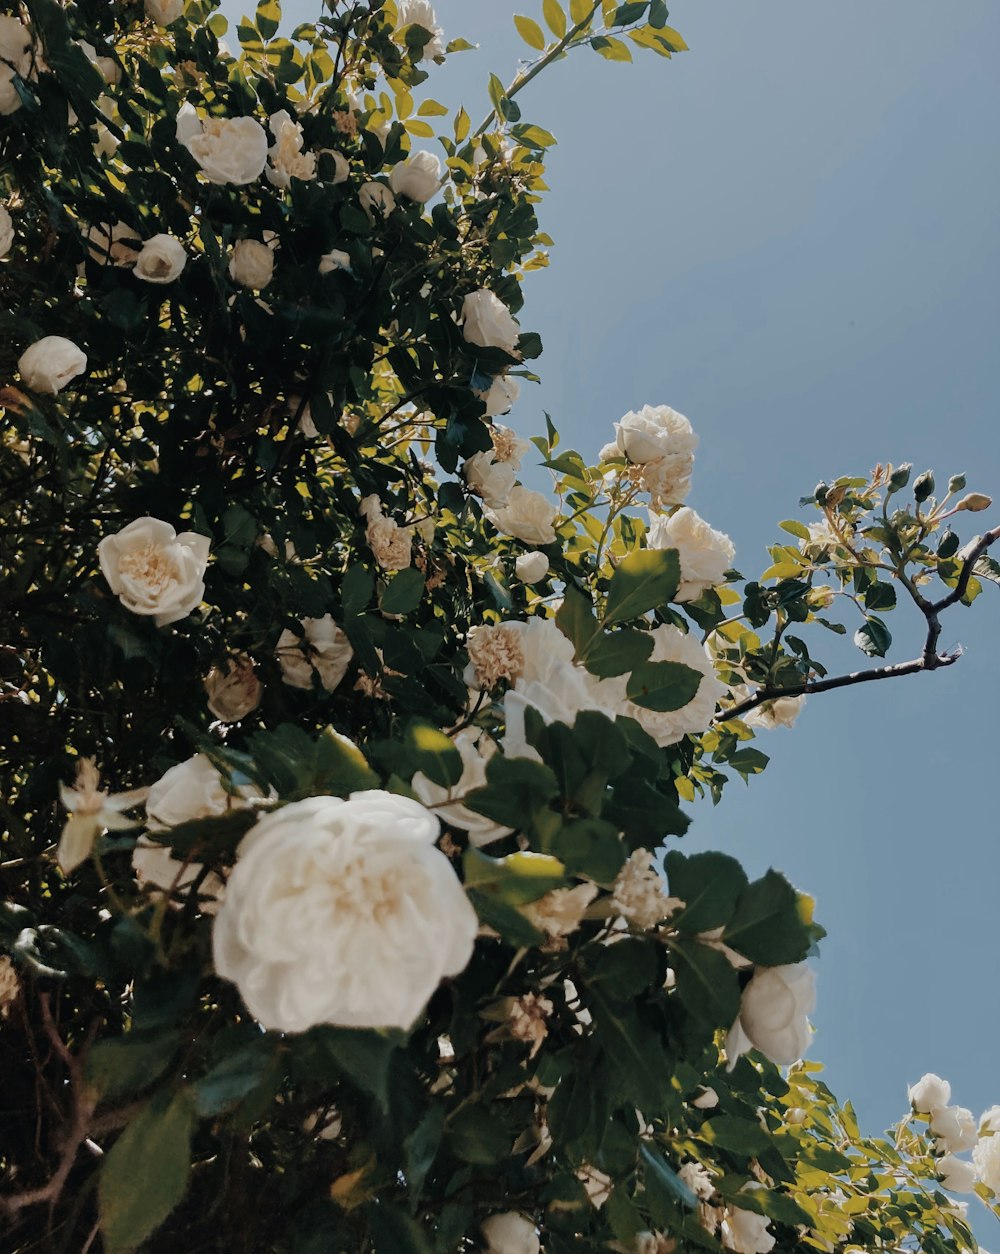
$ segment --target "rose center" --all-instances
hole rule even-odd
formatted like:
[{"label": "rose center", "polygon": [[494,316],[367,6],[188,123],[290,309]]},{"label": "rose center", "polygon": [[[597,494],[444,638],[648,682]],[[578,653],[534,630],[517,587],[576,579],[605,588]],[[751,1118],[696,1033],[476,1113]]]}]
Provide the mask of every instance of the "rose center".
[{"label": "rose center", "polygon": [[157,545],[150,543],[122,556],[119,563],[121,573],[138,583],[145,585],[150,592],[161,593],[170,583],[178,580],[179,572],[175,561]]}]

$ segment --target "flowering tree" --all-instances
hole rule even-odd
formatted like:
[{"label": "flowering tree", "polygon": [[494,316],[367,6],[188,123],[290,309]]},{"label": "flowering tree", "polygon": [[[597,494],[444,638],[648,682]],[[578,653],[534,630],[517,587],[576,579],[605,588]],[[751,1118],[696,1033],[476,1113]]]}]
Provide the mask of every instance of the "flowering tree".
[{"label": "flowering tree", "polygon": [[[757,580],[742,579],[732,543],[686,506],[698,440],[687,418],[662,405],[626,413],[595,462],[562,445],[554,424],[529,443],[501,424],[542,345],[518,320],[523,273],[546,262],[537,214],[550,135],[521,117],[520,91],[557,56],[587,47],[612,60],[685,50],[662,1],[544,0],[542,20],[514,19],[533,55],[508,86],[491,78],[492,113],[476,129],[425,94],[435,64],[467,45],[445,39],[426,0],[333,1],[328,16],[280,38],[277,0],[238,27],[239,56],[219,42],[227,24],[206,0],[70,4],[32,0],[0,16],[4,328],[0,462],[2,827],[0,1211],[14,1251],[218,1250],[395,1254],[729,1251],[976,1249],[955,1192],[1000,1192],[1000,1107],[976,1122],[935,1075],[912,1087],[910,1113],[886,1140],[866,1138],[806,1063],[819,927],[810,900],[775,870],[753,881],[727,853],[683,854],[684,804],[765,768],[756,734],[792,723],[806,693],[951,666],[938,644],[943,613],[972,602],[1000,568],[987,554],[1000,528],[967,539],[954,528],[991,503],[955,475],[944,492],[906,465],[817,485]],[[866,669],[829,676],[815,638],[843,627],[853,617]],[[888,610],[912,602],[924,641],[912,660],[889,662]],[[553,497],[517,481],[529,453],[554,475]]]}]

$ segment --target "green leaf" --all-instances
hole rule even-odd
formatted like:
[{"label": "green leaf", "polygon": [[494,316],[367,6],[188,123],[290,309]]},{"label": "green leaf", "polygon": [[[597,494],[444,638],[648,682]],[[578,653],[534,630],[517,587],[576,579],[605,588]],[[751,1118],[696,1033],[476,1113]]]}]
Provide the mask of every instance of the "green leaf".
[{"label": "green leaf", "polygon": [[564,636],[573,644],[576,658],[581,659],[585,656],[588,646],[599,629],[590,599],[573,584],[567,583],[564,589],[562,603],[556,613],[555,620],[557,626]]},{"label": "green leaf", "polygon": [[374,589],[374,578],[361,564],[354,564],[346,571],[341,584],[341,598],[344,617],[355,617],[364,612],[370,604]]},{"label": "green leaf", "polygon": [[276,34],[280,24],[281,16],[281,7],[277,0],[261,0],[257,7],[256,14],[256,24],[259,32],[264,40],[270,40]]},{"label": "green leaf", "polygon": [[594,6],[591,0],[570,0],[570,17],[576,27],[588,20]]},{"label": "green leaf", "polygon": [[531,47],[538,50],[544,50],[546,42],[545,36],[540,26],[532,19],[519,15],[515,15],[513,20],[518,31],[524,41]]},{"label": "green leaf", "polygon": [[686,934],[697,934],[728,924],[734,912],[740,895],[749,883],[746,874],[739,862],[731,856],[715,852],[706,852],[687,856],[672,849],[666,856],[664,865],[667,874],[670,894],[683,900],[686,904],[685,910],[671,917],[671,925]]},{"label": "green leaf", "polygon": [[446,1139],[449,1147],[455,1155],[463,1161],[482,1166],[488,1166],[505,1161],[509,1158],[513,1139],[503,1123],[499,1121],[494,1110],[479,1104],[462,1106],[449,1123]]},{"label": "green leaf", "polygon": [[626,690],[628,698],[640,707],[658,711],[673,711],[683,708],[695,697],[702,679],[702,673],[684,664],[673,661],[646,661],[637,666],[629,677]]},{"label": "green leaf", "polygon": [[556,857],[524,851],[501,858],[493,858],[470,846],[463,856],[464,881],[467,887],[495,896],[515,906],[535,901],[554,889],[568,886],[564,864]]},{"label": "green leaf", "polygon": [[806,525],[796,520],[785,520],[778,523],[778,526],[787,532],[800,539],[808,541],[810,538],[810,533]]},{"label": "green leaf", "polygon": [[673,549],[657,550],[635,550],[623,560],[616,570],[610,583],[604,621],[605,626],[639,617],[652,610],[666,606],[676,593],[680,580],[680,565],[677,551]]},{"label": "green leaf", "polygon": [[616,826],[603,820],[594,818],[583,818],[562,823],[551,846],[571,873],[578,874],[601,884],[611,885],[626,860],[626,851]]},{"label": "green leaf", "polygon": [[356,1087],[372,1096],[385,1113],[389,1108],[389,1087],[390,1069],[394,1053],[405,1041],[405,1034],[397,1030],[354,1029],[327,1026],[314,1029],[308,1034],[311,1043],[320,1047],[337,1069]]},{"label": "green leaf", "polygon": [[556,0],[543,0],[543,16],[550,30],[560,39],[565,36],[567,29],[567,20],[565,12]]},{"label": "green leaf", "polygon": [[868,656],[884,657],[890,647],[892,638],[888,629],[882,620],[872,614],[867,618],[866,623],[857,630],[854,636],[854,643]]},{"label": "green leaf", "polygon": [[646,11],[648,0],[627,0],[627,2],[620,5],[615,12],[612,20],[613,26],[627,26],[641,19]]},{"label": "green leaf", "polygon": [[191,1159],[191,1140],[194,1123],[194,1107],[189,1090],[181,1090],[175,1097],[161,1093],[130,1122],[103,1160],[98,1187],[100,1224],[107,1254],[125,1254],[138,1248],[159,1226],[182,1200],[186,1191]]},{"label": "green leaf", "polygon": [[348,796],[350,793],[379,787],[379,777],[370,767],[363,753],[354,743],[331,727],[327,727],[321,731],[313,749],[311,767],[309,775],[309,795]]},{"label": "green leaf", "polygon": [[552,769],[524,758],[507,758],[497,753],[489,760],[486,770],[487,783],[484,787],[467,794],[464,804],[471,809],[515,830],[528,830],[535,816],[555,799],[558,793],[558,784]]},{"label": "green leaf", "polygon": [[223,1059],[194,1085],[194,1098],[198,1116],[205,1118],[214,1117],[232,1109],[265,1079],[275,1060],[277,1043],[273,1037],[260,1036],[226,1054]]},{"label": "green leaf", "polygon": [[612,1002],[599,987],[589,987],[586,1000],[593,1016],[599,1041],[607,1055],[611,1071],[624,1097],[633,1102],[648,1117],[652,1117],[664,1109],[670,1099],[671,1090],[669,1060],[657,1035],[641,1021],[631,1005]]},{"label": "green leaf", "polygon": [[810,923],[804,901],[784,876],[771,868],[763,877],[750,883],[742,892],[732,917],[723,932],[723,941],[752,962],[771,966],[795,963],[805,959],[812,942]]},{"label": "green leaf", "polygon": [[769,1134],[756,1122],[733,1116],[719,1115],[702,1125],[698,1134],[699,1138],[714,1146],[735,1153],[750,1156],[754,1156],[771,1148],[772,1144]]},{"label": "green leaf", "polygon": [[365,1210],[375,1254],[433,1254],[432,1248],[418,1223],[405,1213],[382,1202],[373,1202]]},{"label": "green leaf", "polygon": [[865,606],[869,611],[888,610],[895,608],[897,601],[896,591],[890,583],[874,582],[868,588],[864,595]]},{"label": "green leaf", "polygon": [[464,769],[461,755],[451,739],[444,733],[432,725],[415,719],[408,725],[403,742],[414,764],[414,771],[424,774],[434,783],[448,790],[459,782]]},{"label": "green leaf", "polygon": [[655,943],[647,938],[627,936],[613,944],[599,947],[590,982],[602,985],[608,996],[616,1000],[631,1001],[656,983],[662,981]]},{"label": "green leaf", "polygon": [[616,632],[602,633],[592,638],[585,650],[581,660],[590,673],[602,678],[620,675],[632,671],[646,660],[653,649],[654,639],[650,633],[631,628],[624,628]]},{"label": "green leaf", "polygon": [[419,604],[423,596],[425,585],[425,578],[419,569],[411,566],[398,572],[387,584],[380,598],[380,608],[384,614],[404,615],[415,609]]},{"label": "green leaf", "polygon": [[671,944],[677,983],[677,993],[686,1009],[709,1028],[729,1028],[739,1015],[741,996],[738,974],[722,951],[695,940],[675,940]]},{"label": "green leaf", "polygon": [[148,1034],[137,1030],[120,1037],[98,1041],[87,1057],[85,1071],[86,1083],[98,1092],[100,1100],[113,1102],[124,1096],[138,1092],[147,1087],[163,1074],[176,1052],[181,1037],[176,1031]]},{"label": "green leaf", "polygon": [[632,56],[628,46],[622,40],[612,37],[599,37],[591,40],[591,46],[607,60],[621,62],[632,62]]}]

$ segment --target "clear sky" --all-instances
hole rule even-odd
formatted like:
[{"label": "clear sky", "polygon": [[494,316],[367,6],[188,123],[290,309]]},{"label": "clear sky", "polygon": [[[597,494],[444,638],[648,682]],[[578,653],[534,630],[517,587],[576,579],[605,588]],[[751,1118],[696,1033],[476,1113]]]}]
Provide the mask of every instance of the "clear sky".
[{"label": "clear sky", "polygon": [[[632,66],[607,63],[586,49],[548,70],[520,97],[525,116],[556,134],[541,224],[556,240],[551,267],[528,280],[522,323],[543,336],[542,386],[525,389],[510,421],[523,435],[537,432],[548,409],[567,442],[594,457],[623,411],[666,403],[688,415],[702,439],[690,504],[735,540],[738,566],[749,577],[768,564],[764,546],[818,480],[908,460],[947,475],[966,470],[970,487],[999,496],[1000,165],[998,161],[1000,4],[990,0],[944,5],[922,0],[845,0],[841,4],[676,0],[670,15],[692,50],[668,63],[646,52]],[[853,1100],[868,1131],[879,1131],[906,1109],[906,1085],[930,1069],[951,1080],[954,1100],[979,1112],[1000,1100],[1000,989],[997,936],[1000,860],[994,778],[1000,674],[1000,590],[989,585],[972,611],[957,607],[945,621],[943,645],[965,644],[968,654],[948,671],[812,697],[795,729],[759,736],[773,763],[747,790],[736,780],[717,809],[699,804],[685,847],[729,849],[757,873],[773,864],[818,898],[817,917],[830,931],[820,958],[814,1048],[836,1093]],[[463,101],[478,122],[490,69],[508,81],[524,48],[513,29],[513,12],[539,17],[538,0],[437,0],[440,25],[482,46],[435,70],[425,90],[450,105]],[[889,615],[897,661],[916,654],[921,623],[901,610]],[[817,653],[854,670],[864,656],[825,633]],[[981,1239],[995,1245],[998,1225],[970,1198]],[[970,521],[964,536],[1000,522],[1000,504]],[[312,0],[286,1],[286,18],[315,17]]]}]

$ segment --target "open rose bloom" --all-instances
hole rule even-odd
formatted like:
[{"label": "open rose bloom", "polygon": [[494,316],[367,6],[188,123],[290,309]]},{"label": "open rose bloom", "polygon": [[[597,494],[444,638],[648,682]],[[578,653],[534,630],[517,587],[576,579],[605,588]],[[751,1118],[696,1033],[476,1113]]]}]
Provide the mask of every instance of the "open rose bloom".
[{"label": "open rose bloom", "polygon": [[98,547],[101,569],[111,589],[126,608],[139,615],[152,616],[158,626],[164,626],[186,617],[201,603],[205,590],[204,577],[211,543],[207,537],[191,532],[178,535],[169,523],[150,517],[135,519],[118,533],[104,538]]}]

